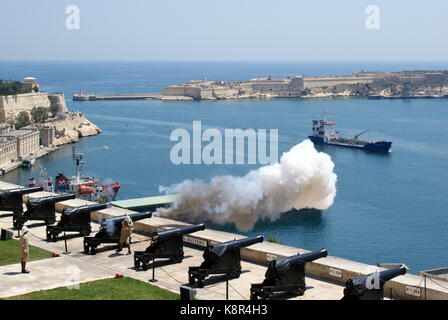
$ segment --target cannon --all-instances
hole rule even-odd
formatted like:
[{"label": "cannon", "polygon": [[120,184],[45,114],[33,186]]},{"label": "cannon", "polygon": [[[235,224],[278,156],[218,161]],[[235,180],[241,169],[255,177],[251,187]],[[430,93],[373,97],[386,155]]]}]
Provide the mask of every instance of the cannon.
[{"label": "cannon", "polygon": [[384,286],[387,281],[392,279],[400,275],[404,275],[406,272],[406,268],[404,265],[402,265],[376,273],[354,277],[346,281],[344,291],[344,297],[340,300],[382,300],[384,296]]},{"label": "cannon", "polygon": [[[114,243],[119,244],[123,220],[125,219],[126,215],[121,215],[123,216],[118,216],[106,218],[100,221],[100,230],[96,233],[94,237],[84,237],[84,251],[87,255],[87,253],[95,254],[98,246],[103,243]],[[133,222],[141,220],[148,218],[151,218],[152,214],[151,212],[147,212],[143,213],[139,213],[133,214],[128,215]]]},{"label": "cannon", "polygon": [[56,220],[55,207],[55,203],[77,198],[75,194],[67,194],[65,195],[49,196],[31,199],[26,203],[27,210],[22,214],[13,215],[13,225],[15,229],[20,229],[26,221],[31,220],[41,220],[48,224],[53,224]]},{"label": "cannon", "polygon": [[110,206],[109,202],[104,204],[97,204],[78,206],[79,207],[64,208],[61,214],[61,220],[55,225],[51,225],[47,226],[46,233],[48,240],[56,241],[59,234],[66,231],[71,232],[79,232],[83,236],[88,236],[91,232],[91,223],[90,214],[92,211],[96,211],[108,208]]},{"label": "cannon", "polygon": [[212,244],[214,245],[209,244],[203,254],[204,261],[202,263],[199,267],[189,267],[188,275],[189,283],[192,285],[196,283],[199,288],[203,288],[203,282],[206,277],[212,274],[224,274],[226,279],[239,278],[241,271],[241,259],[240,252],[241,248],[249,246],[263,241],[264,237],[260,235],[256,237],[250,237],[238,240],[235,240],[222,243]]},{"label": "cannon", "polygon": [[267,299],[275,292],[294,292],[298,295],[303,295],[306,287],[305,276],[305,264],[328,255],[327,249],[322,249],[320,250],[302,254],[298,253],[297,255],[273,260],[269,262],[268,268],[265,274],[265,280],[261,283],[251,285],[251,291],[250,300]]},{"label": "cannon", "polygon": [[19,215],[23,213],[23,206],[22,197],[23,195],[41,191],[43,191],[43,187],[30,187],[28,188],[20,188],[5,190],[0,191],[0,211],[12,211],[14,215]]},{"label": "cannon", "polygon": [[142,265],[142,269],[146,271],[150,260],[153,260],[157,258],[170,258],[174,263],[181,263],[184,257],[183,244],[183,236],[197,231],[205,229],[205,224],[200,224],[182,227],[179,227],[167,230],[158,231],[151,234],[151,244],[147,247],[145,251],[134,251],[134,265],[138,270]]}]

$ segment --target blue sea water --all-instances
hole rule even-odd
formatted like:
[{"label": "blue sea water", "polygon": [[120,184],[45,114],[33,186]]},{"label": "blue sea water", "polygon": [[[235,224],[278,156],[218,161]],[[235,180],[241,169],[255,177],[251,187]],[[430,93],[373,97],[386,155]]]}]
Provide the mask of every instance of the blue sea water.
[{"label": "blue sea water", "polygon": [[[355,99],[311,100],[252,100],[209,102],[115,101],[73,102],[70,97],[80,90],[95,93],[159,93],[164,86],[206,77],[212,80],[245,80],[270,74],[281,77],[297,74],[312,75],[347,74],[359,70],[390,71],[425,69],[448,69],[448,63],[384,63],[366,62],[346,63],[326,62],[318,63],[172,62],[4,62],[0,63],[0,79],[21,79],[26,76],[37,77],[42,89],[51,92],[64,92],[70,110],[82,112],[103,130],[101,135],[81,139],[76,146],[78,151],[84,153],[87,164],[84,172],[107,182],[117,181],[121,182],[120,199],[157,195],[161,185],[168,186],[186,179],[209,179],[217,175],[243,175],[258,165],[173,165],[168,156],[174,143],[169,140],[170,132],[177,128],[191,129],[193,120],[201,120],[203,126],[222,128],[279,128],[279,151],[283,152],[305,139],[311,131],[311,120],[319,117],[325,107],[328,117],[336,121],[342,135],[350,136],[362,130],[371,129],[366,138],[376,139],[380,137],[393,141],[392,152],[388,154],[372,154],[353,150],[331,147],[319,148],[332,157],[338,177],[336,198],[333,206],[325,211],[306,211],[286,213],[276,222],[260,221],[249,234],[273,235],[284,244],[310,249],[328,248],[331,255],[373,264],[401,262],[411,267],[411,272],[448,265],[447,235],[448,223],[448,100],[377,100]],[[32,169],[17,169],[0,179],[10,182],[25,184],[29,178],[38,176],[40,166],[44,166],[53,177],[59,172],[69,175],[73,173],[71,144],[39,160]],[[224,230],[235,231],[234,226],[219,227]],[[108,145],[110,150],[102,151],[103,145]]]}]

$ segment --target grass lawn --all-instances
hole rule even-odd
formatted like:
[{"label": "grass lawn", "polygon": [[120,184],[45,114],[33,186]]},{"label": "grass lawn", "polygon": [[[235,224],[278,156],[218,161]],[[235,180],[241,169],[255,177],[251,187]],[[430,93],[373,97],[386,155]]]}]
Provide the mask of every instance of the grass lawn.
[{"label": "grass lawn", "polygon": [[[20,256],[19,241],[15,239],[8,240],[0,240],[0,266],[5,265],[20,263]],[[29,261],[33,261],[38,260],[49,258],[52,256],[51,252],[42,249],[31,245],[29,245],[30,254],[29,257]]]},{"label": "grass lawn", "polygon": [[81,283],[79,289],[70,289],[63,287],[47,290],[39,291],[13,297],[7,298],[13,300],[180,300],[179,295],[152,285],[142,281],[131,278],[124,277],[117,279],[113,278],[94,281],[85,283]]}]

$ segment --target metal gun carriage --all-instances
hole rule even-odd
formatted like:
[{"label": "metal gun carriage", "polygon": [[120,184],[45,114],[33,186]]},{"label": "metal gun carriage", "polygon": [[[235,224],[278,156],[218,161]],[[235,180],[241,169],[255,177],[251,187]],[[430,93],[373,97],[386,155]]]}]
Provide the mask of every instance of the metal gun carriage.
[{"label": "metal gun carriage", "polygon": [[341,300],[382,300],[384,297],[384,286],[386,282],[400,275],[404,275],[407,271],[405,265],[401,265],[396,267],[376,273],[372,273],[367,275],[363,275],[351,278],[345,284],[344,295]]},{"label": "metal gun carriage", "polygon": [[22,197],[23,195],[41,191],[43,191],[43,187],[30,187],[28,188],[19,188],[4,190],[0,190],[0,211],[12,211],[16,215],[21,215],[23,212],[23,202]]},{"label": "metal gun carriage", "polygon": [[75,194],[69,194],[65,195],[61,195],[49,196],[31,199],[26,203],[27,210],[22,214],[17,214],[13,215],[13,225],[15,229],[20,229],[26,221],[31,220],[40,220],[45,222],[45,224],[52,224],[56,222],[56,211],[55,207],[56,203],[76,198]]},{"label": "metal gun carriage", "polygon": [[145,251],[134,251],[134,265],[137,270],[141,266],[143,270],[147,270],[149,262],[157,258],[167,258],[176,263],[181,263],[184,257],[183,244],[183,236],[191,233],[205,229],[205,224],[200,224],[174,228],[155,232],[151,234],[151,245],[147,247]]},{"label": "metal gun carriage", "polygon": [[188,275],[189,283],[193,285],[197,282],[197,286],[201,288],[203,287],[203,282],[205,278],[212,274],[223,274],[227,278],[239,278],[241,271],[241,257],[240,252],[241,248],[249,246],[263,241],[264,237],[260,235],[256,237],[250,237],[243,239],[208,245],[203,254],[204,261],[202,263],[199,267],[189,267]]},{"label": "metal gun carriage", "polygon": [[302,254],[298,253],[297,255],[288,257],[275,259],[269,262],[268,268],[266,272],[264,281],[261,283],[251,285],[251,291],[250,300],[256,300],[259,298],[264,299],[268,299],[274,292],[294,292],[298,295],[303,295],[306,289],[305,274],[305,266],[307,262],[310,262],[328,255],[327,249],[322,249],[320,250]]},{"label": "metal gun carriage", "polygon": [[57,241],[58,235],[63,232],[79,232],[83,236],[88,236],[91,232],[91,223],[90,214],[92,211],[96,211],[108,208],[110,206],[109,202],[104,204],[99,204],[85,205],[76,207],[68,208],[64,208],[61,214],[61,218],[59,222],[55,225],[51,225],[47,226],[46,231],[46,235],[48,240]]},{"label": "metal gun carriage", "polygon": [[[118,244],[120,240],[121,231],[122,227],[122,223],[126,216],[125,214],[121,216],[111,217],[104,219],[100,222],[100,230],[96,233],[94,237],[84,237],[84,252],[87,253],[96,254],[96,251],[99,245],[105,243],[111,243]],[[141,220],[148,218],[151,218],[152,214],[150,211],[145,213],[140,213],[132,214],[128,215],[133,222]]]}]

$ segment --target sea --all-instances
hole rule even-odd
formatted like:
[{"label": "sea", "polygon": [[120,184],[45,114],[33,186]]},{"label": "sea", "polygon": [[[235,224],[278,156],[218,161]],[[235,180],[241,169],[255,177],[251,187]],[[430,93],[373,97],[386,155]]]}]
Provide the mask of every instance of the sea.
[{"label": "sea", "polygon": [[311,250],[327,248],[330,255],[370,264],[387,263],[405,263],[414,275],[422,270],[448,266],[448,117],[448,99],[373,100],[354,98],[301,100],[297,99],[202,101],[160,101],[156,100],[72,102],[72,95],[79,92],[100,94],[121,93],[160,93],[163,87],[205,77],[210,80],[243,80],[270,75],[275,78],[296,75],[314,76],[341,75],[363,70],[371,71],[430,70],[448,69],[447,62],[182,62],[146,61],[0,61],[0,80],[20,80],[28,76],[36,77],[43,91],[64,93],[69,110],[82,112],[103,131],[97,136],[82,138],[77,144],[61,146],[58,151],[38,160],[32,169],[20,168],[1,177],[3,181],[25,185],[31,177],[38,178],[42,167],[53,177],[61,172],[70,176],[74,174],[73,147],[84,156],[83,174],[96,177],[104,183],[120,182],[121,189],[117,199],[127,199],[160,195],[160,186],[169,186],[187,179],[198,179],[209,181],[212,177],[222,175],[242,176],[251,170],[259,168],[261,164],[175,165],[170,160],[170,152],[175,142],[169,140],[171,132],[179,127],[191,130],[193,121],[199,120],[206,128],[278,129],[280,154],[306,139],[311,132],[312,119],[319,119],[324,109],[328,119],[336,121],[341,135],[351,136],[364,130],[371,130],[361,137],[368,139],[384,139],[392,141],[392,151],[386,154],[375,154],[354,150],[327,146],[317,148],[331,156],[337,176],[337,194],[333,205],[327,211],[304,210],[285,213],[277,221],[259,221],[251,231],[241,233],[232,225],[211,225],[217,229],[249,235],[261,234],[274,237],[283,244]]}]

